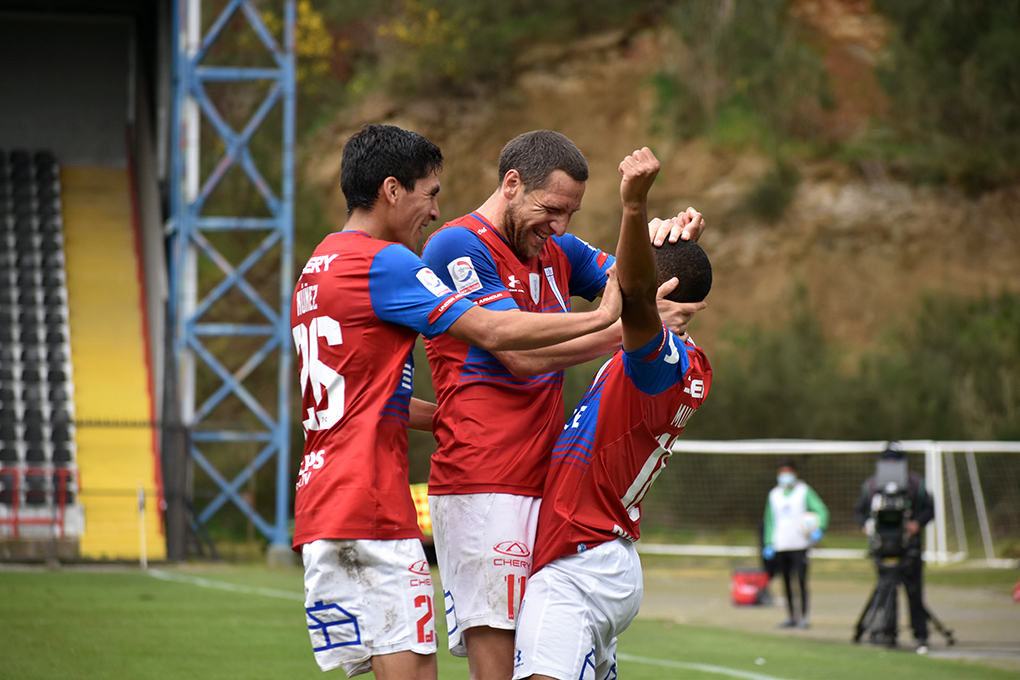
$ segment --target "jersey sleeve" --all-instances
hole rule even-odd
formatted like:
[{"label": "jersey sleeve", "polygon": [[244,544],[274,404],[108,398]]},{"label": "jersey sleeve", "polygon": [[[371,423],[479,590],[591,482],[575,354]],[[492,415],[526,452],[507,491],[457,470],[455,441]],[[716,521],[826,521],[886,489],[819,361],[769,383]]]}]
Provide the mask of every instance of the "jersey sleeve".
[{"label": "jersey sleeve", "polygon": [[571,234],[565,234],[554,238],[570,262],[571,268],[571,275],[569,283],[570,296],[577,296],[592,301],[606,285],[606,272],[615,262],[615,257],[589,244],[583,240]]},{"label": "jersey sleeve", "polygon": [[470,228],[459,226],[451,226],[438,231],[428,240],[422,254],[422,259],[446,285],[471,300],[495,310],[509,310],[518,308],[500,277],[495,263],[489,250]]},{"label": "jersey sleeve", "polygon": [[663,326],[663,332],[638,350],[624,352],[623,361],[626,374],[638,389],[648,395],[655,395],[682,381],[690,365],[686,345],[673,333]]},{"label": "jersey sleeve", "polygon": [[828,528],[829,512],[827,507],[813,488],[808,486],[806,501],[807,510],[816,513],[819,518],[819,528],[824,531]]},{"label": "jersey sleeve", "polygon": [[444,332],[465,312],[474,304],[449,288],[420,259],[404,246],[395,244],[378,251],[369,270],[369,291],[374,313],[382,320],[412,328],[428,338]]}]

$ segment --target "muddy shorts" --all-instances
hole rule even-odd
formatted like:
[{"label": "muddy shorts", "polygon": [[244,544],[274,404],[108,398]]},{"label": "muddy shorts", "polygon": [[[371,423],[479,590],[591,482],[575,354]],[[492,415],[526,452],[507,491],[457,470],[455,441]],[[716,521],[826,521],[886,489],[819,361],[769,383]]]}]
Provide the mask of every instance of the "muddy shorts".
[{"label": "muddy shorts", "polygon": [[521,600],[530,574],[533,549],[541,498],[484,492],[483,494],[429,495],[429,505],[437,557],[445,598],[445,609],[450,651],[454,656],[467,656],[462,631],[473,626],[486,626],[498,629],[514,630]]},{"label": "muddy shorts", "polygon": [[302,546],[302,557],[305,570],[305,607],[307,624],[316,661],[324,672],[341,666],[349,677],[371,671],[372,656],[407,651],[427,655],[436,653],[434,592],[428,564],[420,540],[416,539],[394,540],[318,540]]}]

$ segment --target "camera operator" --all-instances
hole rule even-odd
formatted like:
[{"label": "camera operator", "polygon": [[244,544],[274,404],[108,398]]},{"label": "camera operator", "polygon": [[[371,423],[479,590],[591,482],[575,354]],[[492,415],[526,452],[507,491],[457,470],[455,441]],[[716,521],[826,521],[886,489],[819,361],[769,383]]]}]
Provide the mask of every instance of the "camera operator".
[{"label": "camera operator", "polygon": [[[911,623],[916,643],[916,652],[923,654],[928,652],[928,614],[923,603],[923,594],[921,529],[934,518],[934,504],[925,489],[923,477],[915,472],[909,472],[903,494],[908,518],[904,524],[905,540],[904,552],[900,560],[899,578],[906,591],[909,605]],[[855,519],[860,527],[869,533],[867,526],[871,513],[873,496],[882,492],[876,475],[872,475],[863,483],[860,497],[855,508]],[[880,456],[880,461],[905,461],[905,453],[895,444],[891,444]],[[889,632],[895,639],[895,629]]]}]

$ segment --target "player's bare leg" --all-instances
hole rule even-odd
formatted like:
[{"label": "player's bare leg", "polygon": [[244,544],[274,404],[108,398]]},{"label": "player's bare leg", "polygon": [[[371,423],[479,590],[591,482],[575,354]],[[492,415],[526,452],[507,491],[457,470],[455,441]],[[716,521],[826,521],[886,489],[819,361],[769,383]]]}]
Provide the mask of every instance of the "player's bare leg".
[{"label": "player's bare leg", "polygon": [[427,655],[417,653],[410,651],[404,651],[381,655],[372,656],[372,670],[377,680],[436,680],[438,675],[437,658],[435,653]]},{"label": "player's bare leg", "polygon": [[513,677],[514,645],[515,635],[513,630],[497,629],[486,626],[477,626],[466,629],[463,633],[468,659],[471,680],[509,680]]}]

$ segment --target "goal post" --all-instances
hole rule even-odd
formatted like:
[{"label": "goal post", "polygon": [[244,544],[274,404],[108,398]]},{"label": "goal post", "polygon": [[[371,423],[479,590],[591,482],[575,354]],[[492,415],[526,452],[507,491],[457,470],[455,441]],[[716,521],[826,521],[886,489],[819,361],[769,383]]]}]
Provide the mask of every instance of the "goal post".
[{"label": "goal post", "polygon": [[[642,538],[637,547],[644,553],[711,556],[756,557],[759,551],[760,530],[767,494],[775,484],[776,466],[781,459],[791,457],[798,463],[800,477],[816,490],[829,509],[830,519],[825,541],[811,554],[820,558],[860,558],[866,556],[864,541],[852,515],[863,481],[873,473],[878,455],[887,448],[889,441],[770,440],[679,440],[672,446],[672,457],[642,503]],[[943,564],[980,555],[988,565],[1013,566],[1016,560],[996,559],[995,544],[1020,536],[1020,442],[903,440],[897,442],[906,454],[910,469],[922,473],[935,505],[935,519],[926,527],[925,560]]]}]

